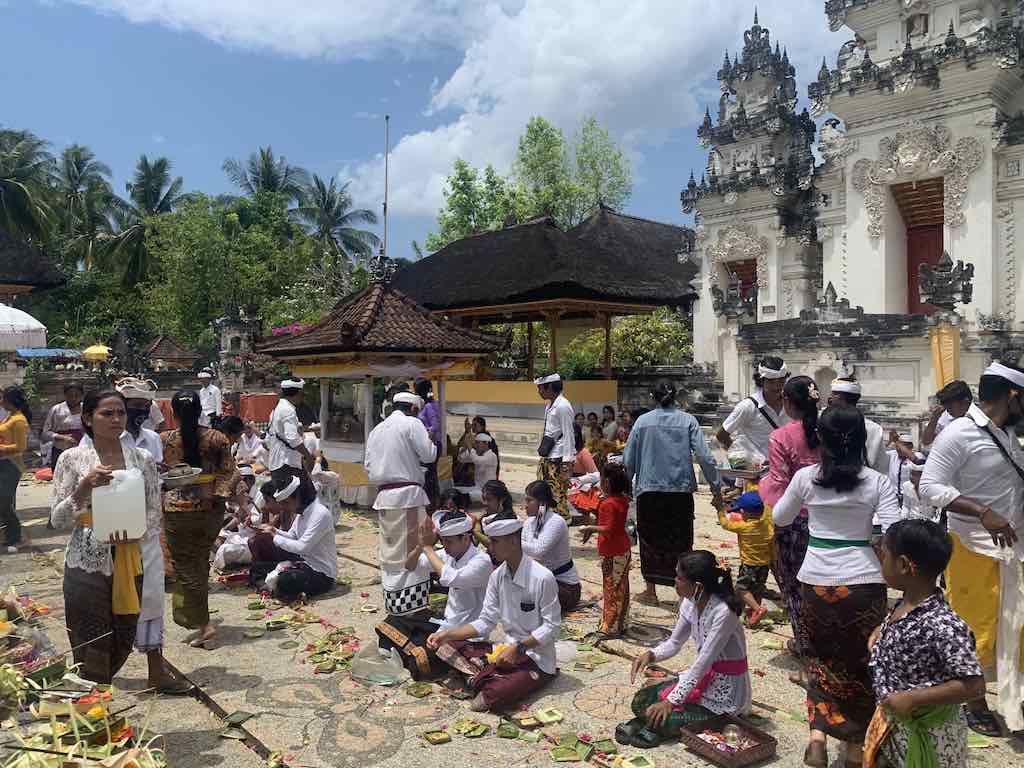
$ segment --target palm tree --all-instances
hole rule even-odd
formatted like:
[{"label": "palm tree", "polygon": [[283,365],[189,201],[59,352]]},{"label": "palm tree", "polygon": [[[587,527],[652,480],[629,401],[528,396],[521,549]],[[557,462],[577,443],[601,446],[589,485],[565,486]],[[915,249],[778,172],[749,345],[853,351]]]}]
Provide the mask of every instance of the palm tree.
[{"label": "palm tree", "polygon": [[81,264],[84,268],[89,269],[104,261],[104,256],[111,250],[115,232],[113,223],[122,207],[118,203],[117,199],[107,185],[91,184],[80,197],[78,212],[74,219],[70,219],[65,231],[64,252],[71,257],[76,265]]},{"label": "palm tree", "polygon": [[292,215],[318,243],[326,262],[330,260],[332,268],[337,268],[338,255],[353,263],[359,257],[368,257],[381,242],[373,232],[358,228],[359,224],[377,224],[377,216],[373,211],[366,209],[354,209],[347,182],[339,187],[333,177],[328,184],[319,176],[314,174],[311,182],[304,190]]},{"label": "palm tree", "polygon": [[289,165],[285,157],[276,157],[271,146],[259,148],[257,152],[251,153],[245,163],[236,159],[226,159],[222,167],[232,182],[247,195],[254,198],[262,191],[281,195],[289,202],[300,199],[308,182],[308,173],[301,167]]},{"label": "palm tree", "polygon": [[110,189],[108,180],[111,174],[110,168],[97,160],[91,150],[81,145],[73,144],[65,149],[61,155],[54,176],[57,194],[61,200],[64,232],[71,232],[77,222],[87,216],[86,199],[91,194],[94,203],[98,201],[100,191]]},{"label": "palm tree", "polygon": [[127,200],[116,198],[114,208],[114,222],[116,234],[111,240],[110,253],[124,260],[124,283],[131,285],[143,279],[148,272],[150,259],[146,241],[146,218],[171,212],[181,198],[182,177],[171,178],[171,162],[163,156],[152,162],[143,154],[137,164],[132,181],[126,184]]},{"label": "palm tree", "polygon": [[19,130],[0,130],[0,227],[10,233],[41,240],[45,232],[50,211],[46,201],[53,171],[53,157],[46,149],[47,143],[30,132]]}]

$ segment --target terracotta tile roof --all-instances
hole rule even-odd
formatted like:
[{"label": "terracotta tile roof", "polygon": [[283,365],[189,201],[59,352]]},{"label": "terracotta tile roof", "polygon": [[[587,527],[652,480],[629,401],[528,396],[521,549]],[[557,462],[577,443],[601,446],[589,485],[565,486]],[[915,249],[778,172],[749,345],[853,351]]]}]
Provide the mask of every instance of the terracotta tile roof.
[{"label": "terracotta tile roof", "polygon": [[471,330],[434,316],[425,308],[389,285],[374,283],[359,293],[341,301],[321,322],[306,330],[262,345],[259,351],[276,356],[336,352],[383,352],[401,354],[414,353],[469,353],[488,354],[502,348],[507,342],[501,337]]},{"label": "terracotta tile roof", "polygon": [[42,253],[28,244],[11,236],[0,228],[0,284],[24,286],[39,288],[51,288],[63,285],[66,281],[64,274]]},{"label": "terracotta tile roof", "polygon": [[685,304],[695,296],[690,283],[698,269],[690,262],[679,263],[678,253],[693,245],[693,230],[621,214],[601,205],[584,222],[564,233],[551,218],[543,218],[458,240],[396,273],[394,286],[432,310],[439,310],[555,299],[587,299],[649,304]]},{"label": "terracotta tile roof", "polygon": [[185,348],[169,335],[161,334],[144,349],[143,355],[148,358],[153,359],[176,360],[185,360],[192,361],[196,360],[201,356]]}]

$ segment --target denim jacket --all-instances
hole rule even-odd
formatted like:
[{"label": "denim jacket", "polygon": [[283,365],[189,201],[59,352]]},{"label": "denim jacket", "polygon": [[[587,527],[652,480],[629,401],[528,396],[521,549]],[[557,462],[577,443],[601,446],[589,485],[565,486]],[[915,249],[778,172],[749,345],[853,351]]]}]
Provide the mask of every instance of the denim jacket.
[{"label": "denim jacket", "polygon": [[634,494],[638,496],[646,492],[695,492],[697,483],[693,467],[694,458],[700,465],[713,490],[720,488],[720,475],[706,439],[695,417],[676,407],[660,407],[641,416],[633,426],[625,449],[624,462],[629,472],[635,477]]}]

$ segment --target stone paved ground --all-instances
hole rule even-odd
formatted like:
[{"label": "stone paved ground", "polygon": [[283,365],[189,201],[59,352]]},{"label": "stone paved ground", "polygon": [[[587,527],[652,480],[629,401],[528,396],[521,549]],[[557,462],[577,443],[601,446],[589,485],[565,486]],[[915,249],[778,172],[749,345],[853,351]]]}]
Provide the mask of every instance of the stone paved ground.
[{"label": "stone paved ground", "polygon": [[[469,713],[464,704],[435,693],[420,701],[399,690],[363,687],[344,673],[316,676],[294,646],[316,638],[322,629],[311,624],[301,638],[287,630],[248,640],[243,633],[254,626],[246,606],[246,591],[217,587],[211,597],[222,644],[212,651],[190,649],[180,642],[185,632],[168,621],[166,656],[228,712],[239,708],[259,715],[245,725],[268,749],[286,752],[293,767],[337,768],[481,765],[531,766],[554,765],[542,745],[495,738],[496,717],[479,718],[492,725],[492,734],[474,741],[456,735],[452,743],[430,748],[417,735]],[[220,722],[195,698],[159,698],[131,694],[145,688],[145,659],[135,654],[115,682],[149,712],[151,728],[165,736],[171,766],[178,768],[262,766],[265,762],[240,742],[219,738]],[[628,683],[628,660],[612,656],[591,672],[564,671],[535,701],[561,709],[567,719],[551,731],[570,730],[610,738],[616,723],[629,717],[628,703],[635,688]],[[47,621],[60,649],[68,647],[62,624],[63,601],[59,574],[65,534],[47,531],[42,523],[50,487],[27,483],[19,489],[19,507],[34,545],[32,551],[0,558],[0,584],[9,583],[56,609]],[[353,583],[312,604],[311,609],[337,626],[354,626],[364,642],[372,642],[372,626],[382,615],[364,612],[364,606],[381,605],[376,569],[349,558],[376,562],[376,531],[371,513],[347,512],[337,530],[341,574]],[[785,654],[762,646],[785,638],[782,634],[750,633],[748,639],[758,723],[779,740],[778,766],[801,766],[804,741],[803,696],[785,677],[793,665]],[[633,607],[632,618],[642,631],[639,637],[613,643],[613,648],[632,655],[665,635],[675,619],[675,602],[665,589],[661,608]],[[738,554],[733,537],[716,526],[707,497],[698,501],[697,545],[734,560]],[[987,749],[971,749],[971,767],[1022,764],[1023,741],[1000,739]],[[584,599],[600,597],[599,567],[592,544],[573,553],[584,580]],[[647,753],[659,767],[707,764],[674,744]],[[521,489],[531,476],[524,467],[503,467],[504,478],[513,489]],[[582,611],[573,623],[588,631],[597,625],[595,608]],[[666,666],[681,670],[693,656],[692,645]],[[643,587],[637,565],[631,579],[634,593]]]}]

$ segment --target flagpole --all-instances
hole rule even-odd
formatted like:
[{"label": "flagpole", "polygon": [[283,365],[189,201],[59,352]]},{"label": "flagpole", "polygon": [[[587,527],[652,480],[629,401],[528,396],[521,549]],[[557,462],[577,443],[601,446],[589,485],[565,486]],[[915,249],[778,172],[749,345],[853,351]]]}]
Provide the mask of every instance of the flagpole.
[{"label": "flagpole", "polygon": [[385,114],[385,183],[383,213],[383,235],[382,252],[385,258],[387,258],[388,228],[388,202],[389,180],[389,154],[390,150],[389,135],[389,124],[390,116]]}]

